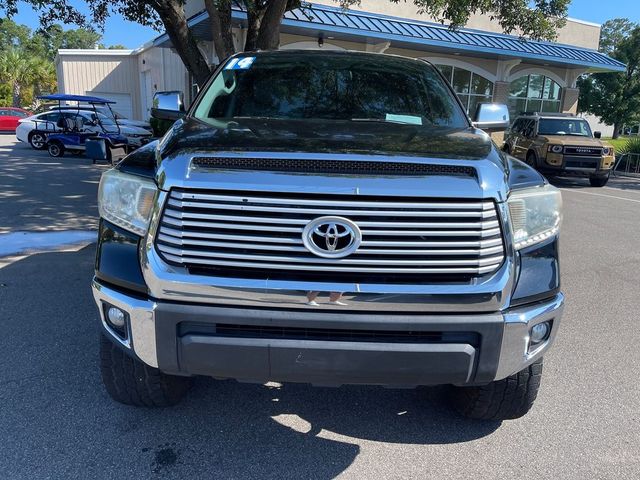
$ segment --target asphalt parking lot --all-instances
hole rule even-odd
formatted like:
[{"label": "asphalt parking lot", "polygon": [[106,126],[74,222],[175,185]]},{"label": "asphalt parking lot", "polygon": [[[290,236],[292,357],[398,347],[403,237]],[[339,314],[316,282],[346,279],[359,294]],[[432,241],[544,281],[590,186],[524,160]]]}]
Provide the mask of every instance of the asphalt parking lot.
[{"label": "asphalt parking lot", "polygon": [[[254,385],[200,378],[184,402],[175,408],[152,410],[114,404],[103,390],[98,369],[98,321],[89,286],[93,265],[94,246],[39,253],[0,263],[0,479],[89,478],[362,478],[459,478],[640,479],[640,383],[636,377],[640,362],[640,295],[640,180],[613,179],[606,188],[590,188],[586,180],[555,181],[564,193],[565,219],[562,235],[562,280],[568,303],[555,347],[546,357],[542,388],[534,409],[523,419],[501,423],[472,422],[459,417],[447,406],[443,388],[398,391],[371,387],[316,388],[304,385]],[[0,135],[0,236],[16,231],[89,230],[96,228],[96,183],[105,166],[93,166],[85,159],[56,159],[14,143],[10,135]]]}]

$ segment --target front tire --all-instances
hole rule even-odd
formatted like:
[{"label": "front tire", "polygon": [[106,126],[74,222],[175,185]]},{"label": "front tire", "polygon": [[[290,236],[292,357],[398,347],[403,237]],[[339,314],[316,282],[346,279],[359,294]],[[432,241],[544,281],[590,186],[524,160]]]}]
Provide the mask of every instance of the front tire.
[{"label": "front tire", "polygon": [[37,150],[42,150],[46,148],[46,138],[45,134],[38,132],[31,132],[29,135],[28,140],[31,147]]},{"label": "front tire", "polygon": [[483,420],[493,420],[497,421],[520,418],[530,410],[537,396],[542,374],[543,360],[539,359],[524,369],[504,379],[492,382],[486,385],[466,387],[453,387],[452,396],[453,405],[458,412],[469,418]]},{"label": "front tire", "polygon": [[65,149],[61,142],[55,141],[49,143],[48,148],[49,155],[56,158],[63,157],[64,155]]},{"label": "front tire", "polygon": [[100,366],[103,383],[109,395],[117,402],[129,405],[151,407],[165,407],[175,405],[182,399],[190,387],[191,381],[190,377],[182,377],[165,374],[158,369],[150,367],[142,362],[128,355],[101,333],[100,340]]},{"label": "front tire", "polygon": [[591,176],[589,179],[590,183],[592,187],[604,187],[607,183],[609,179],[610,175],[610,174],[605,175],[607,176]]}]

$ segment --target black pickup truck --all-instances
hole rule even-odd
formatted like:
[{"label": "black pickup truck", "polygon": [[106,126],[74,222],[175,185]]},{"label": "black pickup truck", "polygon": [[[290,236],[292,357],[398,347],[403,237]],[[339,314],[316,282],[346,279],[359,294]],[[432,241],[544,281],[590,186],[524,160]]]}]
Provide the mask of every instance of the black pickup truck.
[{"label": "black pickup truck", "polygon": [[559,280],[558,242],[561,219],[561,194],[532,168],[502,152],[482,129],[505,129],[509,117],[504,105],[481,104],[472,121],[439,71],[425,61],[387,55],[350,52],[282,51],[239,54],[223,61],[186,112],[176,91],[156,95],[154,116],[177,121],[163,138],[139,149],[103,175],[99,189],[100,227],[93,291],[102,322],[101,367],[106,390],[116,401],[141,406],[167,406],[180,401],[194,375],[254,381],[306,382],[321,385],[368,384],[389,386],[450,385],[454,405],[462,414],[479,419],[519,418],[531,408],[540,384],[543,357],[556,336],[564,302]]}]

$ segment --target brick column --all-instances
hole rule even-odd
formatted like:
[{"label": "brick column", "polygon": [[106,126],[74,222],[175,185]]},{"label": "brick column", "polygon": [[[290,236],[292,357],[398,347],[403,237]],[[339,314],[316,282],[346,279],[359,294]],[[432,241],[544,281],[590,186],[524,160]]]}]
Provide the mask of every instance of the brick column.
[{"label": "brick column", "polygon": [[571,113],[576,114],[579,94],[579,89],[575,88],[563,88],[562,105],[562,113]]},{"label": "brick column", "polygon": [[[493,95],[492,102],[504,104],[508,104],[508,100],[510,88],[510,83],[503,81],[494,81]],[[502,146],[504,142],[504,132],[492,132],[491,136],[494,141],[498,146]]]},{"label": "brick column", "polygon": [[502,103],[507,104],[508,100],[510,88],[510,83],[502,81],[494,81],[493,96],[493,103]]}]

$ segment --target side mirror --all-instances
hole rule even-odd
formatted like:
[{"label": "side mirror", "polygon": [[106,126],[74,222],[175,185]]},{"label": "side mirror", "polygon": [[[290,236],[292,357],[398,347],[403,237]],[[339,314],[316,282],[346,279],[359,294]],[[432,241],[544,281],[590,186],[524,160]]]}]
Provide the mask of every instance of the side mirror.
[{"label": "side mirror", "polygon": [[596,131],[593,133],[594,137],[594,138],[599,139],[601,138],[602,134],[600,131]]},{"label": "side mirror", "polygon": [[504,104],[482,103],[477,105],[477,108],[473,120],[473,125],[477,128],[485,130],[500,131],[505,130],[509,127],[510,123],[508,107]]},{"label": "side mirror", "polygon": [[161,120],[168,120],[175,121],[185,116],[185,110],[182,92],[176,91],[168,91],[164,92],[156,92],[153,98],[153,105],[151,109],[151,117]]}]

